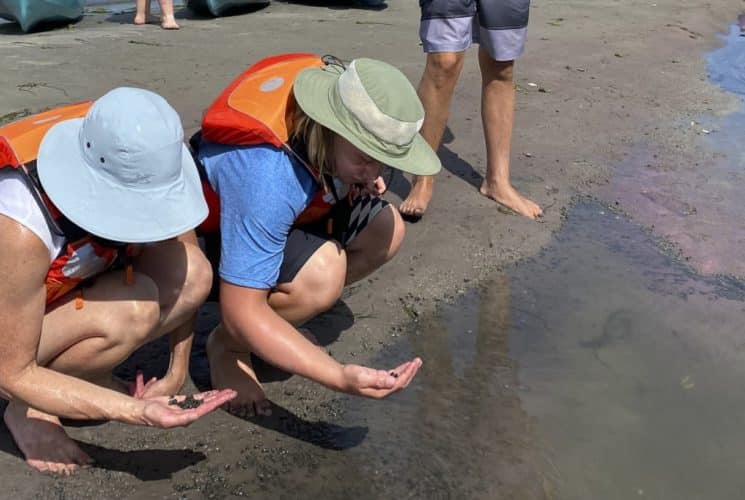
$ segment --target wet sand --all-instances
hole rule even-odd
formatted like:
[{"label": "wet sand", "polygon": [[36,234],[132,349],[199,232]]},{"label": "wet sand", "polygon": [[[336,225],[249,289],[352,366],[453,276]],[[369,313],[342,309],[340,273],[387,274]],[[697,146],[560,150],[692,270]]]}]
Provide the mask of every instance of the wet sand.
[{"label": "wet sand", "polygon": [[[476,192],[485,169],[479,110],[480,79],[473,49],[467,58],[441,155],[445,169],[439,176],[435,198],[424,221],[408,226],[403,252],[383,270],[346,291],[342,302],[329,314],[317,320],[312,328],[338,360],[362,363],[378,360],[383,347],[405,341],[415,346],[411,353],[424,355],[424,372],[439,369],[437,355],[410,340],[411,330],[402,326],[429,313],[439,300],[449,300],[519,259],[536,254],[560,227],[566,209],[576,194],[596,194],[642,145],[661,153],[666,170],[689,169],[702,150],[692,138],[689,122],[702,114],[721,114],[735,110],[739,102],[706,81],[703,54],[717,45],[716,35],[737,18],[736,6],[721,0],[702,5],[697,2],[559,2],[533,2],[527,51],[516,67],[518,88],[512,166],[515,187],[548,208],[542,224],[502,214]],[[382,10],[365,10],[339,5],[278,3],[250,14],[218,19],[197,19],[182,10],[180,32],[164,32],[156,26],[134,27],[131,15],[93,14],[68,29],[23,36],[11,25],[0,25],[0,53],[5,69],[0,87],[0,118],[100,96],[117,85],[141,86],[159,92],[179,110],[188,134],[196,130],[203,110],[244,67],[264,56],[287,51],[311,51],[349,58],[363,56],[382,58],[400,67],[416,84],[425,60],[418,43],[418,9],[416,3],[395,0]],[[22,498],[220,498],[249,495],[258,498],[266,495],[266,484],[282,485],[271,496],[293,499],[308,491],[323,497],[325,484],[342,481],[351,487],[376,480],[375,470],[387,470],[384,481],[418,481],[405,470],[385,469],[385,446],[363,466],[338,469],[323,466],[330,460],[344,463],[344,454],[378,435],[359,421],[343,416],[349,400],[295,378],[267,372],[269,396],[281,407],[272,420],[247,422],[219,412],[187,428],[168,432],[109,424],[69,427],[98,465],[71,478],[57,479],[32,472],[22,463],[6,431],[0,432],[0,473],[7,495]],[[504,429],[505,441],[520,444],[505,447],[503,460],[476,474],[491,484],[482,499],[503,495],[518,498],[550,497],[550,485],[543,487],[546,468],[533,440],[528,419],[513,392],[500,401],[515,408]],[[198,387],[204,384],[204,362],[199,337],[191,375]],[[390,199],[396,201],[408,191],[408,181],[399,176],[391,187]],[[162,353],[151,347],[130,365],[163,361]],[[199,329],[206,332],[216,316],[206,307]],[[377,405],[402,405],[402,396]],[[445,459],[439,478],[452,470]],[[389,367],[401,360],[387,359]]]}]

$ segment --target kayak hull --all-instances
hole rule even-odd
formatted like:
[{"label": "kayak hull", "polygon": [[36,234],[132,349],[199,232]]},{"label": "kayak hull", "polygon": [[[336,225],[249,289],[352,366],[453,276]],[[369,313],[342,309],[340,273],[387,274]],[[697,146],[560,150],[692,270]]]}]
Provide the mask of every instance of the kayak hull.
[{"label": "kayak hull", "polygon": [[17,22],[23,31],[27,32],[32,30],[42,23],[54,23],[75,22],[83,16],[85,0],[0,0],[0,17]]}]

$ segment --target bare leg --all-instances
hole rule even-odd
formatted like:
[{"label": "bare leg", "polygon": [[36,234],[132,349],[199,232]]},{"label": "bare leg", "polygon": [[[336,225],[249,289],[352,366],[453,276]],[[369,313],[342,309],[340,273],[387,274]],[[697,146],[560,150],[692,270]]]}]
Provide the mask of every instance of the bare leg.
[{"label": "bare leg", "polygon": [[251,353],[241,346],[236,345],[230,336],[223,330],[222,325],[218,325],[210,334],[207,341],[206,348],[210,370],[211,384],[214,389],[230,387],[238,392],[237,401],[231,401],[228,405],[228,410],[242,417],[247,417],[257,415],[271,415],[270,403],[253,369],[251,361]]},{"label": "bare leg", "polygon": [[150,16],[150,0],[136,0],[136,14],[134,20],[134,25],[143,25],[147,23]]},{"label": "bare leg", "polygon": [[487,154],[487,173],[480,189],[481,194],[490,198],[522,215],[534,219],[542,214],[542,209],[535,203],[519,194],[510,184],[510,153],[514,114],[514,103],[515,93],[513,79],[514,61],[494,61],[485,49],[479,47],[479,62],[482,74],[482,116]]},{"label": "bare leg", "polygon": [[[450,106],[454,89],[462,69],[464,60],[464,52],[455,53],[443,52],[427,54],[426,66],[419,86],[418,93],[425,110],[425,117],[421,132],[422,136],[435,151],[438,149],[449,117]],[[434,176],[414,176],[412,189],[408,196],[402,203],[399,210],[403,215],[418,217],[424,214],[432,197]]]},{"label": "bare leg", "polygon": [[348,260],[346,254],[335,241],[329,241],[320,246],[300,270],[291,282],[278,284],[269,296],[268,303],[280,316],[293,325],[298,326],[332,307],[341,295],[344,284]]},{"label": "bare leg", "polygon": [[[346,255],[335,242],[330,241],[323,244],[302,267],[291,283],[280,283],[269,295],[268,303],[280,316],[293,325],[299,325],[333,306],[338,299],[343,288],[346,265]],[[237,391],[238,395],[229,405],[230,411],[240,416],[267,415],[271,413],[269,402],[251,364],[251,353],[245,346],[238,343],[219,325],[209,336],[206,348],[210,367],[212,388],[231,388]],[[312,342],[318,344],[317,340],[309,331],[300,329],[301,333]]]},{"label": "bare leg", "polygon": [[394,257],[402,244],[405,233],[405,226],[400,214],[396,212],[393,207],[389,205],[376,216],[368,225],[346,248],[347,257],[346,286],[365,277],[380,267]]},{"label": "bare leg", "polygon": [[173,4],[173,0],[159,0],[161,11],[161,26],[163,29],[178,30],[180,27],[175,20]]}]

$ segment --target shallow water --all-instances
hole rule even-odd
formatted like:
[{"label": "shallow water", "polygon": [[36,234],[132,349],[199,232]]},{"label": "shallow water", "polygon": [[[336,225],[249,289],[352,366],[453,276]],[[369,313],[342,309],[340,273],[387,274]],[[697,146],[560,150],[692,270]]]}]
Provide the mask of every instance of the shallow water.
[{"label": "shallow water", "polygon": [[744,497],[745,483],[741,471],[745,461],[745,431],[742,424],[745,413],[745,390],[741,382],[745,369],[745,340],[742,336],[743,283],[702,277],[670,259],[644,231],[597,204],[581,204],[572,211],[568,223],[553,245],[534,261],[509,272],[513,285],[510,353],[519,366],[520,398],[527,413],[536,419],[536,429],[547,442],[558,473],[560,498],[588,498],[731,499]]}]

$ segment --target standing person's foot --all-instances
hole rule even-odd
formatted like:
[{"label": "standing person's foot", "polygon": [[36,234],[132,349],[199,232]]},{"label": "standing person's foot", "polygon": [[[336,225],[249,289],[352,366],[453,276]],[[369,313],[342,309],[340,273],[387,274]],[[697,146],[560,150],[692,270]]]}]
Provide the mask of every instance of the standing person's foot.
[{"label": "standing person's foot", "polygon": [[222,327],[218,326],[210,334],[207,340],[206,349],[210,371],[212,389],[233,389],[237,392],[237,396],[227,404],[228,411],[241,417],[266,416],[271,416],[271,404],[257,378],[252,366],[250,352],[238,352],[229,350],[218,337],[226,334],[220,331]]},{"label": "standing person's foot", "polygon": [[10,401],[4,414],[4,421],[18,447],[31,467],[41,471],[70,474],[81,466],[89,465],[93,461],[65,432],[58,418],[28,407],[24,404]]},{"label": "standing person's foot", "polygon": [[409,194],[399,207],[399,211],[405,219],[418,219],[422,217],[425,212],[432,197],[434,180],[434,176],[416,176],[413,181],[413,185]]},{"label": "standing person's foot", "polygon": [[177,30],[181,28],[177,23],[174,16],[163,16],[161,20],[161,28],[169,30]]},{"label": "standing person's foot", "polygon": [[144,5],[140,4],[139,0],[138,0],[136,14],[134,20],[134,25],[143,25],[147,24],[150,17],[151,10],[150,7],[150,0],[145,1]]},{"label": "standing person's foot", "polygon": [[518,214],[534,219],[543,215],[543,211],[539,205],[518,193],[509,183],[500,185],[492,184],[485,180],[480,188],[481,194],[512,210]]}]

